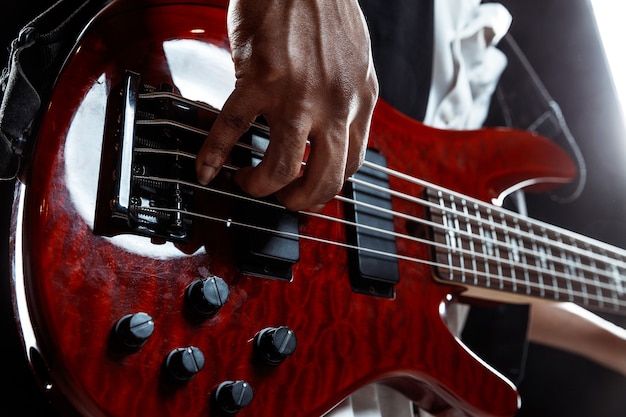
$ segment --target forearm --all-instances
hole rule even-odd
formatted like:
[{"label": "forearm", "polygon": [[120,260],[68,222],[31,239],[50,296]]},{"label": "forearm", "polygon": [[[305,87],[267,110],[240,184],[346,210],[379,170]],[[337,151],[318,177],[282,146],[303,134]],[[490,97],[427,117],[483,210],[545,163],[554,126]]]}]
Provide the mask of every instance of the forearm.
[{"label": "forearm", "polygon": [[529,340],[580,355],[609,368],[626,375],[626,330],[609,322],[594,314],[580,307],[570,303],[554,303],[541,302],[532,305],[529,326]]}]

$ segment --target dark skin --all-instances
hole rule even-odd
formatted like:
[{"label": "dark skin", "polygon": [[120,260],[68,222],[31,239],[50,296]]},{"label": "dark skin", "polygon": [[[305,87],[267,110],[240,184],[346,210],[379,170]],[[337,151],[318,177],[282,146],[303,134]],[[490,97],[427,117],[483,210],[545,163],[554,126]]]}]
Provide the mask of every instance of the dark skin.
[{"label": "dark skin", "polygon": [[[344,181],[358,169],[363,161],[372,114],[378,95],[378,84],[372,61],[368,30],[357,0],[232,0],[228,10],[228,30],[236,76],[235,89],[225,104],[198,155],[196,166],[199,183],[206,184],[213,179],[227,158],[234,144],[259,114],[263,115],[270,126],[270,143],[262,162],[258,166],[241,168],[235,176],[235,182],[254,198],[275,194],[281,203],[290,210],[318,210],[341,190]],[[309,140],[310,152],[304,170],[301,166]]]}]

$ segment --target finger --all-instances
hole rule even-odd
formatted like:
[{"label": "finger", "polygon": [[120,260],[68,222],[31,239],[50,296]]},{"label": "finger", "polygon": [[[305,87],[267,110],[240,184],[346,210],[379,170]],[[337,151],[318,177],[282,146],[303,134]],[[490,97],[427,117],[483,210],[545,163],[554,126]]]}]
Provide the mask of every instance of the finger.
[{"label": "finger", "polygon": [[289,121],[272,122],[272,118],[268,118],[270,129],[270,141],[262,160],[256,167],[240,169],[235,176],[236,183],[246,192],[255,197],[263,197],[274,193],[293,181],[301,174],[302,162],[310,128],[310,124],[306,119],[298,121],[294,118],[284,118]]},{"label": "finger", "polygon": [[344,183],[346,160],[348,151],[347,146],[348,136],[346,127],[337,129],[331,129],[324,138],[311,137],[311,151],[303,175],[278,192],[277,197],[285,207],[293,211],[308,209],[317,210],[339,193]]},{"label": "finger", "polygon": [[258,109],[252,104],[256,101],[250,94],[244,95],[241,90],[235,89],[224,105],[222,110],[216,119],[198,154],[196,161],[196,172],[198,180],[201,184],[205,185],[213,179],[228,157],[232,148],[237,141],[248,129],[258,114]]}]

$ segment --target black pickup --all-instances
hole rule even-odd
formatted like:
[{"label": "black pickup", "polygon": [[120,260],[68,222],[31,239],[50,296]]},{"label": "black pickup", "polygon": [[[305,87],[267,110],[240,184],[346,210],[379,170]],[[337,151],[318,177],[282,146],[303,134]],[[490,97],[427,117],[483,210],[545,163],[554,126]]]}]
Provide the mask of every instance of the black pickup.
[{"label": "black pickup", "polygon": [[[383,232],[394,232],[393,216],[388,212],[392,209],[391,194],[378,188],[359,183],[362,182],[381,187],[385,190],[389,190],[389,181],[388,176],[385,172],[364,165],[354,176],[359,182],[347,182],[345,189],[345,195],[355,203],[345,203],[346,218],[358,226],[348,226],[347,232],[349,243],[359,249],[354,251],[349,251],[349,257],[351,272],[351,284],[354,291],[383,297],[393,298],[394,294],[394,286],[399,280],[399,272],[396,257],[397,251],[395,237],[391,234]],[[386,161],[383,155],[371,149],[366,153],[366,160],[380,167],[386,167]]]}]

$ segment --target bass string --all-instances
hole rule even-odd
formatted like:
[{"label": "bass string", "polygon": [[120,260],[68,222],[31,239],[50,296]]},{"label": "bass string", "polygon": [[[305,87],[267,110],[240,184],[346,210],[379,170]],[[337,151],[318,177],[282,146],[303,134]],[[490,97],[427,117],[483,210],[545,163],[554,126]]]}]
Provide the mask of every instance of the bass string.
[{"label": "bass string", "polygon": [[[534,244],[539,243],[546,248],[554,248],[562,254],[568,252],[594,260],[609,265],[613,265],[621,269],[626,269],[626,262],[620,260],[626,258],[626,254],[619,254],[612,248],[606,247],[602,248],[603,253],[614,252],[612,257],[575,246],[569,245],[519,229],[513,230],[506,224],[497,223],[490,219],[486,222],[490,229],[506,234],[515,233],[517,237],[528,239]],[[464,201],[470,201],[475,208],[476,213],[483,211],[489,213],[497,209],[479,200],[468,197],[426,181],[369,161],[364,161],[363,166],[382,172],[386,174],[430,190]],[[347,181],[360,184],[383,193],[437,210],[441,210],[443,216],[449,212],[456,218],[481,224],[486,221],[477,215],[457,211],[447,207],[442,207],[432,202],[369,183],[350,177]],[[164,92],[153,92],[139,95],[144,99],[167,99],[180,101],[188,106],[199,108],[210,112],[218,116],[220,110],[207,104],[192,101],[172,93]],[[496,239],[488,242],[509,250],[521,251],[529,255],[565,265],[569,262],[553,255],[551,249],[546,253],[533,253],[533,249],[528,249],[522,246],[514,247]],[[208,135],[208,131],[204,130],[175,121],[166,119],[150,119],[137,121],[141,124],[174,126],[204,136]],[[549,229],[551,226],[529,218],[520,216],[512,211],[506,213],[517,222],[523,221],[535,228],[542,230]],[[608,273],[603,269],[581,263],[580,268],[595,275],[601,276]],[[235,146],[263,155],[266,150],[238,141]],[[255,121],[251,125],[250,129],[255,130],[269,136],[270,131],[268,126]],[[195,159],[197,155],[176,151],[163,151],[169,153]],[[458,230],[454,232],[474,239],[476,235]],[[395,217],[405,217],[403,213],[387,212]],[[146,152],[160,152],[147,148],[141,148]],[[486,237],[480,236],[479,241],[485,241]],[[615,274],[611,274],[610,278],[615,279]],[[306,167],[306,162],[302,161],[302,166]],[[380,209],[372,207],[370,209],[381,211]],[[311,146],[308,140],[306,146]],[[238,168],[230,166],[233,170]],[[417,220],[405,218],[413,221]]]},{"label": "bass string", "polygon": [[[512,229],[505,224],[496,222],[492,219],[485,219],[451,207],[443,207],[428,200],[404,194],[390,189],[389,193],[396,197],[427,207],[433,210],[440,210],[442,215],[452,215],[454,220],[460,219],[466,221],[468,230],[464,230],[460,227],[460,223],[453,226],[449,226],[420,218],[412,217],[364,203],[348,200],[340,196],[335,197],[351,204],[363,205],[368,208],[408,219],[433,228],[444,234],[448,233],[458,238],[460,242],[452,249],[475,258],[476,251],[463,249],[462,237],[469,238],[469,244],[491,245],[492,249],[503,249],[510,254],[516,253],[522,256],[529,256],[546,263],[550,262],[554,265],[559,265],[566,269],[571,262],[566,256],[566,252],[578,254],[579,259],[581,254],[595,261],[601,261],[608,265],[614,265],[622,269],[626,266],[620,261],[577,247],[568,246],[561,241],[555,242],[544,236],[540,236],[520,229]],[[518,238],[522,238],[522,244],[515,245],[499,239],[486,236],[484,231],[479,235],[470,230],[472,221],[480,225],[484,224],[495,236],[497,231],[504,232],[500,235],[511,242]],[[615,278],[614,272],[598,268],[595,262],[591,265],[586,265],[580,260],[577,266],[578,270],[588,272],[596,276],[611,279]],[[561,274],[551,269],[534,267],[525,263],[525,268],[541,273],[546,273],[585,284],[593,282],[585,278],[581,280],[574,274]],[[501,264],[501,257],[480,253],[484,260],[494,261]],[[373,188],[380,192],[385,191],[383,187],[357,180],[359,184]],[[524,241],[533,243],[532,249],[523,245]],[[560,252],[562,256],[557,256],[552,252],[552,247]],[[614,288],[609,284],[603,284],[608,288]],[[539,251],[539,247],[544,247],[544,252]],[[447,249],[451,248],[447,245],[443,245]],[[599,284],[593,280],[594,286]],[[486,206],[489,211],[491,206]]]},{"label": "bass string", "polygon": [[[604,253],[598,253],[578,246],[568,245],[561,241],[555,241],[544,235],[539,235],[520,229],[512,229],[507,225],[479,217],[479,213],[483,212],[490,213],[495,212],[504,217],[505,210],[426,181],[369,161],[364,161],[363,166],[376,170],[385,174],[463,202],[469,202],[474,208],[475,214],[460,212],[450,207],[443,207],[430,201],[350,177],[346,180],[412,203],[417,204],[436,210],[441,210],[442,214],[450,213],[457,218],[470,222],[485,223],[490,229],[506,234],[513,233],[517,237],[528,240],[533,243],[538,243],[547,248],[553,248],[562,253],[570,253],[609,265],[613,265],[621,270],[626,270],[625,253],[608,246],[598,248]],[[488,242],[510,250],[522,251],[526,254],[562,264],[569,262],[549,253],[538,253],[524,247],[514,247],[496,239]],[[515,223],[523,222],[534,228],[541,230],[555,230],[552,226],[534,219],[522,216],[511,211],[506,211],[506,215],[513,219]],[[191,159],[195,159],[197,155],[173,150],[158,150],[147,148],[136,148],[137,151],[156,153],[162,152],[185,157]],[[263,155],[265,151],[257,147],[237,141],[236,146]],[[604,275],[606,271],[590,265],[580,264],[582,269],[593,274]],[[422,220],[397,212],[388,211],[384,213],[397,217],[402,217],[407,220],[416,221]],[[269,127],[255,122],[252,127],[269,135]],[[466,237],[476,238],[475,234],[462,231],[455,231]],[[167,120],[150,120],[146,122],[158,124],[168,122]],[[216,113],[220,111],[207,105],[206,109]],[[382,208],[371,206],[370,209],[383,212]],[[239,169],[231,165],[225,166],[233,171]],[[555,233],[568,233],[573,237],[573,233],[562,230]],[[181,124],[181,128],[198,129]],[[488,241],[489,239],[481,235],[480,241]],[[162,94],[172,97],[171,93],[159,93],[159,98]],[[200,132],[204,135],[208,134],[207,130]],[[611,274],[610,279],[615,279],[615,274]],[[306,168],[306,162],[302,161],[302,166]]]},{"label": "bass string", "polygon": [[[606,274],[604,278],[616,280],[615,274],[610,275],[604,270],[582,264],[578,268],[592,271],[595,279],[592,281],[585,278],[581,279],[575,275],[562,273],[555,270],[550,270],[526,265],[526,269],[533,269],[541,274],[544,273],[556,278],[566,279],[568,286],[570,281],[576,281],[585,287],[588,285],[592,287],[604,287],[611,291],[618,290],[615,284],[605,283],[600,282],[599,278]],[[404,198],[416,203],[427,204],[432,205],[432,203],[418,198],[382,188],[378,191],[384,191],[393,192],[396,197]],[[540,257],[543,259],[551,258],[552,266],[554,266],[554,262],[566,264],[567,259],[552,256],[550,252],[545,253],[531,253],[532,255]],[[375,164],[371,164],[374,169],[383,169],[392,174],[423,184],[423,181],[392,171],[385,167],[379,167]],[[159,153],[162,152],[175,154],[189,158],[195,158],[194,154],[185,154],[178,151],[164,151],[151,149],[147,152]],[[501,241],[492,239],[490,243],[495,244],[508,250],[520,250],[519,245],[515,248]],[[501,258],[497,257],[486,258],[501,265],[510,263],[508,262],[503,262]],[[444,227],[444,233],[452,231],[455,233],[468,234],[462,231],[454,230]],[[409,220],[415,221],[420,223],[424,223],[423,219],[414,217]],[[439,228],[443,228],[439,224],[432,223],[428,226]],[[398,216],[402,214],[391,211],[389,213],[394,216]],[[471,256],[475,258],[476,253],[464,251]],[[396,237],[409,238],[412,236],[404,235],[396,236]],[[373,206],[368,207],[375,210],[380,210],[380,208]],[[236,170],[238,167],[226,166],[230,169]],[[372,184],[363,183],[371,187],[378,187]],[[553,241],[546,241],[549,245],[553,245]],[[378,232],[389,233],[385,229]],[[136,151],[142,152],[145,149],[136,149]],[[445,250],[450,250],[450,248],[444,245]],[[282,206],[276,205],[276,207],[285,209]],[[491,226],[499,226],[496,222]],[[255,149],[258,153],[263,151]],[[514,263],[509,267],[514,268]],[[431,242],[425,242],[428,244],[434,244]],[[469,234],[473,239],[474,235]],[[464,217],[466,213],[461,213]],[[252,198],[251,201],[257,201]],[[528,252],[528,249],[522,249]]]},{"label": "bass string", "polygon": [[[479,284],[478,278],[484,278],[486,283],[496,279],[501,283],[506,283],[513,287],[522,284],[527,288],[538,290],[543,294],[546,290],[551,291],[558,297],[561,288],[555,285],[549,286],[541,282],[521,281],[512,277],[505,277],[499,269],[497,276],[490,272],[488,267],[483,272],[475,268],[471,269],[446,263],[442,263],[363,247],[358,247],[345,242],[334,241],[320,237],[282,231],[251,224],[242,223],[230,218],[220,218],[190,211],[161,207],[151,207],[151,209],[166,212],[174,212],[221,223],[230,226],[237,226],[284,236],[299,238],[325,244],[342,247],[352,250],[358,250],[375,255],[407,261],[445,269],[463,274],[471,273],[476,279],[475,285]],[[448,250],[450,248],[442,243],[365,225],[361,225],[347,220],[319,213],[305,212],[299,212],[299,214],[311,217],[315,217],[323,220],[355,227],[362,227],[375,232],[391,234],[396,237]],[[281,205],[247,196],[195,183],[165,178],[145,177],[138,177],[138,179],[148,179],[174,183],[230,197],[285,210]],[[470,254],[475,259],[479,259],[495,261],[499,266],[506,265],[513,269],[517,265],[511,261],[483,254],[477,254],[464,249],[458,251]],[[609,300],[602,292],[598,295],[591,295],[586,291],[576,291],[571,289],[566,293],[573,297],[578,297],[584,300],[592,300],[603,303]],[[556,271],[549,271],[530,265],[525,270],[534,270],[550,274],[565,279],[572,279],[576,277]],[[610,285],[594,282],[595,286],[603,287],[610,291],[614,290]],[[418,218],[414,218],[430,226],[436,226],[437,224]],[[354,204],[359,202],[340,196],[342,201]],[[611,299],[611,302],[621,305],[622,301]]]},{"label": "bass string", "polygon": [[[319,243],[367,253],[373,255],[392,258],[437,268],[445,268],[455,272],[466,273],[481,277],[486,280],[495,278],[512,286],[520,283],[512,278],[505,277],[500,274],[496,276],[488,271],[482,271],[473,269],[469,270],[461,266],[452,265],[431,260],[402,255],[387,252],[365,247],[360,247],[344,242],[336,241],[320,237],[298,233],[277,230],[247,223],[239,222],[230,218],[222,218],[196,212],[184,211],[183,213],[190,216],[224,224],[228,227],[241,227],[258,231],[276,234],[283,236],[307,240]],[[619,309],[626,307],[626,301],[612,297],[605,297],[603,293],[597,294],[582,291],[570,290],[567,294],[571,298],[565,301],[576,301],[577,298],[583,300],[587,303],[596,302],[599,308],[608,303]],[[529,287],[539,291],[543,294],[546,290],[554,292],[555,300],[559,300],[559,288],[532,282],[524,282]],[[165,212],[180,213],[182,210],[163,207],[152,207],[153,209]],[[329,217],[334,221],[339,219]],[[303,214],[313,214],[304,212]]]},{"label": "bass string", "polygon": [[[482,245],[486,244],[505,249],[511,258],[512,251],[523,252],[535,257],[542,262],[551,262],[551,270],[539,268],[539,273],[545,273],[555,278],[563,278],[567,281],[569,293],[573,292],[570,281],[576,281],[582,285],[584,297],[588,296],[586,286],[604,286],[615,294],[615,290],[621,294],[622,284],[621,272],[619,268],[625,268],[624,263],[620,260],[617,266],[617,259],[604,255],[604,254],[614,250],[608,246],[601,249],[603,254],[599,254],[590,250],[582,249],[575,244],[567,246],[559,239],[556,243],[548,238],[544,231],[547,226],[535,222],[535,227],[539,227],[543,234],[538,237],[530,228],[530,233],[519,229],[511,230],[503,216],[503,224],[493,222],[491,215],[492,207],[479,200],[472,200],[473,206],[478,208],[475,215],[470,215],[464,205],[464,212],[459,212],[454,205],[454,198],[464,201],[473,199],[437,186],[429,182],[365,161],[364,165],[387,174],[410,182],[430,190],[435,190],[450,197],[452,207],[439,206],[427,200],[401,194],[389,189],[379,190],[411,202],[427,206],[432,209],[440,210],[444,220],[443,227],[437,223],[429,222],[428,226],[434,229],[441,229],[443,234],[449,233],[453,236],[471,236],[470,246],[473,250],[475,234],[471,233],[471,223],[468,223],[469,232],[465,232],[458,227],[458,219],[483,223],[485,219],[480,218],[480,210],[485,210],[489,215],[489,220],[485,223],[491,228],[488,230],[504,232],[504,236],[507,242],[482,236],[478,240]],[[585,279],[581,280],[577,275],[567,274],[556,271],[555,263],[563,265],[563,271],[569,270],[570,259],[567,258],[566,251],[576,254],[578,260],[581,255],[591,260],[591,266],[578,261],[577,269],[591,271],[593,275],[593,281]],[[143,95],[139,98],[166,98],[183,102],[190,106],[202,108],[219,115],[219,110],[214,107],[191,101],[171,93],[156,92]],[[151,124],[173,124],[177,127],[190,130],[197,134],[206,135],[208,132],[175,121],[161,120],[144,121]],[[530,238],[533,245],[532,251],[521,245],[510,245],[509,232],[526,239]],[[251,124],[251,128],[269,136],[269,127],[261,123],[255,122]],[[602,262],[606,265],[613,265],[617,270],[613,270],[611,275],[604,269],[597,269],[595,261]],[[515,263],[496,257],[497,265],[508,265],[511,269],[511,274],[515,273]],[[262,155],[264,151],[238,141],[237,146],[244,147]],[[448,245],[443,245],[447,251],[466,252],[461,241],[459,247],[452,248]],[[455,223],[453,227],[448,226],[445,221],[448,214],[452,215]],[[411,240],[412,236],[391,232],[393,236]],[[401,217],[408,218],[405,214],[391,211],[392,217]],[[546,246],[543,251],[534,251],[538,242]],[[552,254],[551,248],[555,248],[562,255],[558,258]],[[612,285],[600,282],[600,278],[604,278],[615,283]],[[418,218],[409,220],[424,224],[425,220]],[[472,263],[476,257],[476,252],[470,251]],[[182,156],[195,159],[196,155],[188,154]],[[388,230],[379,230],[378,232],[389,234]],[[488,256],[481,254],[486,261],[490,260]],[[239,168],[232,166],[227,167],[234,170]],[[359,181],[349,177],[348,181]],[[381,211],[376,207],[369,207],[371,209]],[[523,217],[524,221],[530,223],[529,219]],[[427,244],[432,245],[436,242],[428,241]],[[353,204],[360,202],[352,201],[346,203]],[[311,213],[304,212],[300,214],[311,215]],[[525,270],[529,269],[529,265],[525,264]],[[375,185],[372,184],[364,184],[371,187]],[[619,259],[624,259],[623,253]],[[304,160],[301,165],[306,166]],[[517,215],[511,212],[510,216]],[[306,143],[310,147],[310,141]],[[449,268],[453,265],[445,265]],[[485,265],[486,271],[489,266]],[[540,287],[544,286],[541,281]],[[177,153],[175,150],[170,153]],[[464,258],[460,258],[462,263]]]},{"label": "bass string", "polygon": [[[534,233],[523,230],[513,229],[507,225],[457,210],[451,207],[444,207],[430,201],[413,196],[404,194],[394,190],[388,190],[374,184],[369,184],[368,186],[379,192],[387,192],[399,198],[417,203],[436,210],[440,210],[444,213],[449,213],[469,222],[483,223],[499,231],[506,233],[514,233],[520,237],[526,238],[549,247],[583,256],[609,264],[613,264],[622,269],[626,268],[626,262],[622,261],[626,256],[625,251],[606,245],[599,249],[607,253],[612,251],[613,257],[576,246],[568,245],[563,242],[555,241],[543,235],[538,236]],[[498,213],[500,217],[509,216],[517,225],[521,222],[528,224],[530,228],[535,228],[569,236],[580,241],[589,241],[582,236],[575,236],[575,233],[564,230],[558,230],[554,227],[538,220],[523,216],[517,213],[494,206],[477,199],[472,198],[431,183],[388,168],[365,161],[364,165],[377,169],[387,174],[420,186],[426,189],[438,192],[460,201],[465,201],[473,205],[475,213]],[[489,243],[497,243],[502,242],[496,240]],[[550,260],[560,261],[559,257]],[[595,273],[603,270],[590,270]]]},{"label": "bass string", "polygon": [[[523,245],[513,245],[504,241],[452,227],[444,225],[417,217],[339,196],[334,198],[348,204],[358,205],[377,212],[400,218],[438,230],[445,234],[452,233],[456,236],[469,238],[472,244],[477,240],[479,244],[488,245],[506,250],[510,254],[514,252],[523,255],[527,255],[543,261],[562,266],[564,271],[571,262],[564,255],[566,250],[595,260],[626,269],[626,265],[617,265],[617,260],[577,247],[570,247],[561,242],[555,242],[543,236],[509,227],[500,223],[448,207],[442,207],[428,200],[403,193],[350,177],[348,181],[386,193],[398,198],[436,210],[449,213],[456,217],[466,221],[484,223],[490,230],[504,232],[506,236],[510,233],[533,242],[533,248],[527,248]],[[525,264],[525,268],[541,274],[545,274],[595,287],[603,287],[612,291],[618,288],[612,283],[616,278],[614,271],[609,271],[597,267],[594,261],[591,266],[579,262],[578,270],[589,272],[594,276],[593,280],[585,278],[581,279],[576,275],[542,267]],[[367,161],[364,165],[413,183],[455,196],[460,200],[468,200],[476,207],[490,212],[494,208],[482,202],[450,191],[427,182]],[[511,261],[504,260],[500,257],[468,250],[459,245],[453,249],[473,258],[482,257],[482,261],[488,261],[513,268],[517,265]],[[382,229],[352,224],[376,232],[431,245],[451,251],[448,245],[416,238],[413,236]],[[159,150],[147,148],[137,148],[136,152],[173,154],[194,160],[197,155],[171,150]],[[276,208],[286,210],[283,206],[265,201],[233,194],[239,198],[245,198],[254,203],[270,205]],[[203,188],[194,183],[186,182],[185,185],[215,192],[221,191],[213,188]],[[546,246],[547,250],[542,252],[536,249],[536,242]],[[555,256],[549,248],[556,248],[563,256]],[[225,168],[234,171],[239,168],[226,163]],[[175,182],[176,180],[161,178],[150,178],[155,180]],[[245,145],[247,149],[262,153],[260,149]],[[530,222],[530,219],[519,217],[521,221]],[[600,278],[606,278],[607,283],[599,282]],[[312,216],[311,212],[301,212],[301,214]],[[510,216],[515,216],[514,212],[506,212]],[[345,223],[345,220],[334,218],[334,221],[341,221]]]},{"label": "bass string", "polygon": [[[626,269],[626,263],[620,259],[626,259],[626,253],[618,252],[613,248],[606,246],[600,249],[605,253],[613,252],[613,257],[608,256],[585,249],[566,245],[562,242],[555,242],[544,236],[540,236],[520,230],[515,232],[533,242],[539,242],[549,248],[554,247],[563,253],[565,251],[607,264],[614,265],[621,269]],[[470,201],[479,210],[491,211],[493,207],[480,200],[473,199],[429,182],[365,160],[363,165],[419,186],[461,199]],[[138,95],[140,99],[165,99],[180,102],[189,107],[205,110],[216,116],[220,114],[220,109],[205,103],[191,100],[171,92],[154,91]],[[139,121],[140,122],[150,124],[174,124],[180,128],[197,132],[206,137],[208,131],[178,122],[165,119]],[[522,221],[541,229],[549,228],[549,225],[527,217],[522,217],[516,213],[510,212],[506,214],[511,216],[517,221]],[[270,131],[269,126],[258,121],[254,121],[250,126],[250,130],[255,130],[269,137]],[[433,206],[431,202],[406,195],[396,195],[396,197],[413,201],[419,204]],[[262,155],[264,150],[238,141],[235,145],[258,153]],[[466,217],[468,221],[484,222],[484,219],[461,212],[461,218]],[[492,227],[506,233],[510,231],[508,226],[490,222]],[[595,274],[603,275],[605,270],[583,265],[585,269]],[[560,258],[547,254],[533,254],[542,258],[551,257],[550,262],[561,262]],[[379,186],[378,191],[392,193],[391,189],[382,189]],[[502,245],[501,241],[496,240],[493,244]],[[352,176],[348,181],[356,181]],[[443,209],[435,204],[434,208]],[[396,213],[395,216],[401,216],[401,213]],[[306,166],[304,160],[301,166]],[[188,155],[195,159],[195,155]],[[307,141],[307,147],[311,142]],[[374,184],[368,184],[371,188]],[[611,278],[616,279],[612,274]],[[514,248],[506,248],[510,250]]]}]

